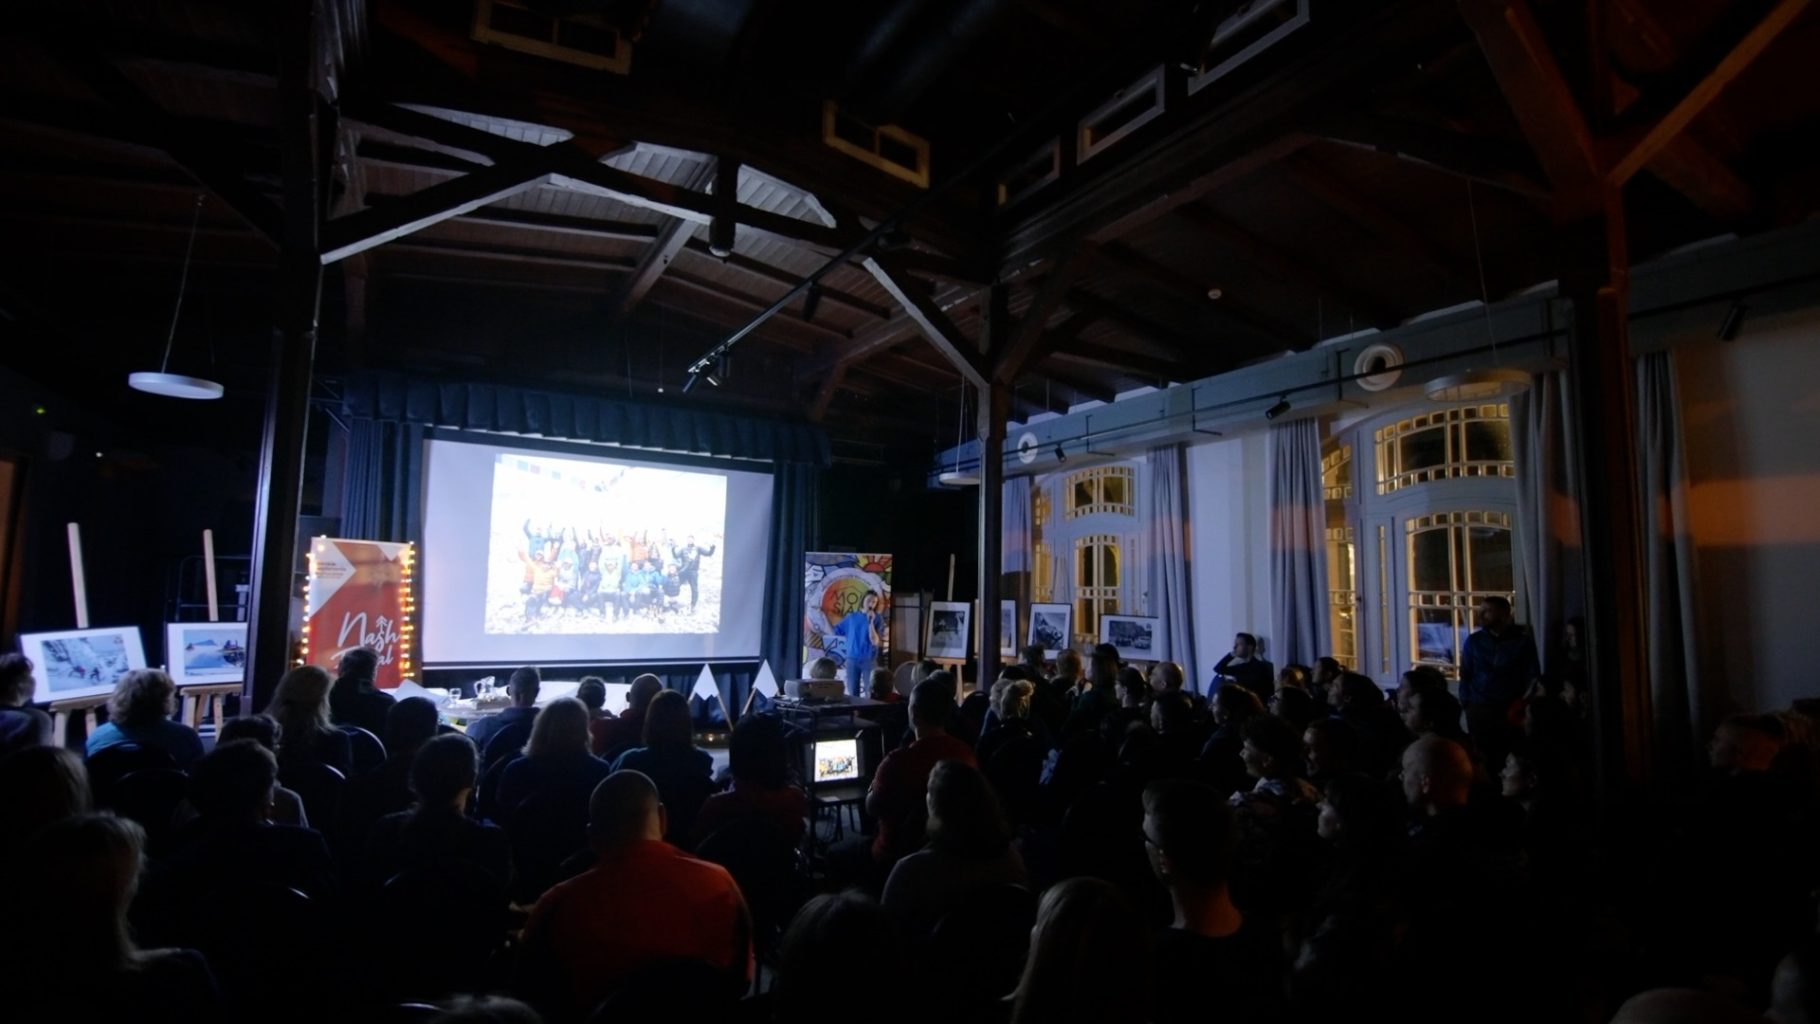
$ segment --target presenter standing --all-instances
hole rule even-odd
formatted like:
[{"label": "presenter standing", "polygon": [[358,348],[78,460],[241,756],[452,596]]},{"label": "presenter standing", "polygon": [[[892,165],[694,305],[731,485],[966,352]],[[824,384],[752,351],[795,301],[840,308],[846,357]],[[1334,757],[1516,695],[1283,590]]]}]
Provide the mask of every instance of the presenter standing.
[{"label": "presenter standing", "polygon": [[865,686],[883,643],[880,631],[879,598],[878,593],[868,590],[863,597],[860,609],[850,613],[837,625],[836,632],[844,639],[846,656],[845,669],[846,689],[849,695],[864,696],[866,692]]}]

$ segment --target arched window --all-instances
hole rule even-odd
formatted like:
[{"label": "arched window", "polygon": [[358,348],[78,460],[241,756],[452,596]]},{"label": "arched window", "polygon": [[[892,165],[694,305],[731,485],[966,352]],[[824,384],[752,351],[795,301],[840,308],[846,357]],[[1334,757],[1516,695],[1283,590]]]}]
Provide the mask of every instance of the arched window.
[{"label": "arched window", "polygon": [[1456,672],[1463,642],[1473,628],[1473,610],[1482,598],[1495,595],[1510,598],[1514,589],[1511,520],[1509,513],[1483,511],[1453,511],[1406,519],[1407,546],[1409,646],[1413,663],[1436,666],[1452,677]]},{"label": "arched window", "polygon": [[1118,614],[1120,610],[1121,554],[1118,538],[1112,535],[1096,534],[1075,539],[1074,627],[1077,641],[1091,643],[1098,642],[1100,616],[1104,614]]},{"label": "arched window", "polygon": [[1065,483],[1066,515],[1069,519],[1098,514],[1136,515],[1133,488],[1134,474],[1132,468],[1121,466],[1111,466],[1084,470],[1069,476]]},{"label": "arched window", "polygon": [[1509,427],[1509,406],[1505,404],[1447,408],[1404,418],[1375,431],[1378,494],[1388,494],[1405,487],[1452,478],[1475,477],[1515,477]]}]

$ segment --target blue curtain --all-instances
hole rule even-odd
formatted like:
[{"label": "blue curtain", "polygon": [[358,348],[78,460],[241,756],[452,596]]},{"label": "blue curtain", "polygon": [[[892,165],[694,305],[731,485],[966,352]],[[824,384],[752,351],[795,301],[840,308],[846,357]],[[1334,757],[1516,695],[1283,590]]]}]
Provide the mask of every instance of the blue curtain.
[{"label": "blue curtain", "polygon": [[[761,653],[778,680],[799,677],[804,621],[804,557],[817,539],[816,506],[821,467],[797,462],[779,462],[774,466],[773,503],[765,586],[765,604],[761,629]],[[739,696],[743,705],[744,691]]]},{"label": "blue curtain", "polygon": [[1163,632],[1169,658],[1182,666],[1188,688],[1198,690],[1201,677],[1196,661],[1193,608],[1191,592],[1191,554],[1186,527],[1188,513],[1186,445],[1176,444],[1152,448],[1147,453],[1151,492],[1150,501],[1152,547],[1151,602],[1150,612],[1163,620]]},{"label": "blue curtain", "polygon": [[419,539],[420,471],[424,428],[420,425],[367,419],[355,419],[350,422],[340,515],[342,536],[358,539],[397,542]]},{"label": "blue curtain", "polygon": [[1325,541],[1325,514],[1321,472],[1321,432],[1318,420],[1306,419],[1272,427],[1267,438],[1271,475],[1269,487],[1272,609],[1270,646],[1263,655],[1279,665],[1290,663],[1310,665],[1326,652],[1328,598]]},{"label": "blue curtain", "polygon": [[[1032,519],[1032,480],[1027,475],[1006,479],[1002,487],[1001,530],[1002,536],[1001,572],[1006,574],[1030,571],[1033,538]],[[1001,595],[1008,599],[1014,595]]]}]

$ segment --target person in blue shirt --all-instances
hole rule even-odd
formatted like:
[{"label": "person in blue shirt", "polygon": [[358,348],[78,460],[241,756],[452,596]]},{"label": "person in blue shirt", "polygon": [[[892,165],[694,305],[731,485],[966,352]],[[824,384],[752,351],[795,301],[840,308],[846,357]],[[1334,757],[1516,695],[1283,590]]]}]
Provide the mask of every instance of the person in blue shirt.
[{"label": "person in blue shirt", "polygon": [[204,755],[202,744],[194,729],[170,719],[175,710],[175,686],[168,674],[154,669],[131,670],[120,678],[108,702],[109,721],[88,735],[85,754],[90,757],[107,748],[129,743],[161,750],[170,755],[178,768],[186,768]]},{"label": "person in blue shirt", "polygon": [[1524,696],[1541,672],[1536,645],[1530,630],[1514,622],[1510,602],[1499,595],[1482,598],[1477,612],[1480,628],[1471,633],[1463,646],[1459,674],[1459,699],[1465,710],[1468,730],[1489,765],[1501,765],[1509,733],[1508,715],[1513,704]]},{"label": "person in blue shirt", "polygon": [[879,595],[869,590],[863,595],[861,607],[845,616],[836,627],[835,633],[845,641],[845,676],[847,693],[856,696],[864,696],[866,684],[883,642],[880,631]]}]

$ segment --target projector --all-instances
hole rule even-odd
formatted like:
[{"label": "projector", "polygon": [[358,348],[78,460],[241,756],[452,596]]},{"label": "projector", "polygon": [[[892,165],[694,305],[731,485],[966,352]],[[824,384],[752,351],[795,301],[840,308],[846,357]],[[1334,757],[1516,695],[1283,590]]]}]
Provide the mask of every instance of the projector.
[{"label": "projector", "polygon": [[846,695],[844,683],[839,680],[790,679],[784,682],[784,695],[788,698],[800,701],[810,701],[831,702],[844,701]]}]

